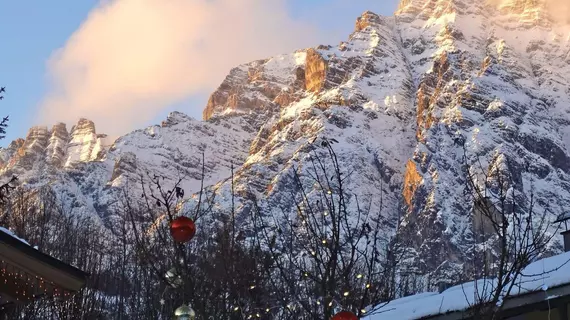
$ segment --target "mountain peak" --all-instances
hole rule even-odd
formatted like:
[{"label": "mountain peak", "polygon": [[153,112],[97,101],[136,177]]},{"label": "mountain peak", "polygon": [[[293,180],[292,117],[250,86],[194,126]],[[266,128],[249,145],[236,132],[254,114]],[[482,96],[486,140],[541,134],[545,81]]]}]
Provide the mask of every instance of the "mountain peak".
[{"label": "mountain peak", "polygon": [[416,18],[427,20],[433,18],[437,19],[447,14],[472,15],[484,15],[490,17],[496,17],[498,22],[502,25],[511,29],[520,27],[525,28],[539,27],[550,28],[553,24],[566,23],[570,22],[570,5],[565,5],[554,0],[402,0],[400,3],[396,12],[396,16],[401,17],[406,21],[410,21]]},{"label": "mountain peak", "polygon": [[96,134],[96,131],[94,122],[85,118],[80,118],[77,123],[77,124],[72,127],[71,132],[72,136],[73,135]]},{"label": "mountain peak", "polygon": [[215,116],[230,114],[240,114],[254,112],[259,114],[274,111],[300,99],[295,93],[305,89],[305,64],[306,50],[300,50],[294,53],[276,56],[268,59],[256,61],[233,68],[215,92],[211,94],[203,113],[203,119],[208,120]]},{"label": "mountain peak", "polygon": [[365,11],[361,16],[357,18],[356,23],[355,32],[359,32],[363,30],[367,27],[376,25],[380,23],[380,16],[370,11]]},{"label": "mountain peak", "polygon": [[[349,81],[351,77],[359,78],[379,73],[373,66],[373,61],[359,65],[360,60],[355,57],[348,59],[349,56],[367,56],[380,55],[379,46],[384,35],[389,35],[391,26],[390,19],[382,17],[371,11],[365,11],[356,19],[355,30],[350,36],[347,42],[342,42],[339,46],[321,45],[311,48],[299,50],[293,53],[280,55],[266,59],[254,61],[237,67],[231,70],[222,83],[211,95],[203,112],[203,119],[208,120],[216,116],[233,115],[248,113],[264,114],[271,115],[301,100],[311,94],[320,95],[324,89],[332,89]],[[358,100],[356,97],[349,98],[343,97],[339,103],[344,104]],[[363,68],[353,75],[351,69],[357,66]],[[334,100],[343,95],[337,91],[336,98],[327,97]]]},{"label": "mountain peak", "polygon": [[62,153],[67,155],[67,159],[64,165],[68,166],[73,163],[91,161],[101,159],[105,152],[106,140],[105,142],[106,135],[98,135],[93,121],[84,118],[80,118],[76,125],[72,127],[69,141],[67,143],[66,152]]},{"label": "mountain peak", "polygon": [[[0,161],[3,165],[2,172],[8,169],[25,170],[30,170],[39,163],[46,163],[56,168],[68,166],[77,162],[84,162],[98,160],[102,158],[106,151],[106,135],[96,133],[94,122],[81,117],[68,133],[66,124],[60,122],[53,125],[50,131],[47,126],[34,126],[30,128],[25,139],[19,139],[11,143],[9,147],[0,154]],[[11,161],[1,161],[11,158]]]},{"label": "mountain peak", "polygon": [[178,124],[183,122],[192,121],[193,119],[187,115],[181,112],[175,111],[168,113],[166,120],[162,121],[161,125],[162,127],[171,126]]},{"label": "mountain peak", "polygon": [[402,0],[399,5],[395,15],[401,20],[410,22],[418,18],[421,20],[428,20],[433,18],[438,19],[446,15],[451,14],[463,13],[465,11],[472,11],[472,9],[480,4],[480,0]]}]

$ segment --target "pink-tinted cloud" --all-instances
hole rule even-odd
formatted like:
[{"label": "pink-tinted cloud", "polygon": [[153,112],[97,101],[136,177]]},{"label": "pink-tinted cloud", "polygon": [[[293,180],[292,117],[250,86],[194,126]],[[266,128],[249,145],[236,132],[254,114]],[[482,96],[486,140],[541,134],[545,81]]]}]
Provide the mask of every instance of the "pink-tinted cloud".
[{"label": "pink-tinted cloud", "polygon": [[548,0],[548,4],[551,16],[556,20],[560,22],[569,23],[570,23],[570,1],[566,0]]},{"label": "pink-tinted cloud", "polygon": [[103,1],[91,11],[88,17],[62,48],[55,52],[48,63],[48,74],[50,78],[51,89],[40,106],[40,122],[47,123],[58,121],[74,122],[80,117],[90,118],[97,123],[100,131],[112,134],[122,134],[152,119],[158,111],[193,94],[214,89],[223,79],[230,69],[242,63],[276,54],[289,52],[318,43],[315,27],[291,19],[288,15],[285,0],[115,0]]}]

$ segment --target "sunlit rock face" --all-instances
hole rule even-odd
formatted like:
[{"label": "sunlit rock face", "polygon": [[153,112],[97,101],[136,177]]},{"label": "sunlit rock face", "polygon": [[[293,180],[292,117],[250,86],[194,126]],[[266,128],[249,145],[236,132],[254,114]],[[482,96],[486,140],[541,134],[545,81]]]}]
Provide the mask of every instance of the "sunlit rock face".
[{"label": "sunlit rock face", "polygon": [[[231,206],[232,172],[237,210],[244,230],[249,230],[250,195],[256,195],[267,214],[282,217],[284,211],[293,214],[300,195],[292,191],[291,172],[309,168],[310,143],[319,137],[335,138],[339,162],[347,177],[345,187],[350,196],[349,207],[354,210],[356,195],[373,215],[387,236],[395,234],[398,222],[413,265],[424,274],[437,270],[438,276],[452,278],[460,274],[471,257],[473,204],[464,190],[466,185],[465,156],[471,161],[480,160],[483,171],[490,172],[507,166],[513,174],[511,188],[534,196],[536,215],[544,213],[555,216],[570,207],[570,33],[568,23],[552,14],[549,3],[527,0],[403,0],[394,16],[384,17],[367,11],[357,19],[353,31],[347,40],[337,45],[321,45],[237,66],[211,95],[205,107],[202,120],[193,119],[179,112],[171,113],[161,124],[133,131],[111,141],[95,131],[95,124],[83,118],[68,130],[64,124],[57,124],[52,129],[33,127],[25,139],[16,140],[0,152],[0,168],[5,177],[16,174],[30,187],[49,185],[63,195],[73,195],[72,209],[110,222],[116,197],[127,185],[134,195],[141,179],[156,174],[174,182],[182,176],[187,196],[198,191],[203,177],[205,187],[216,193],[216,208],[222,209]],[[314,197],[320,190],[310,184],[305,192]],[[556,240],[551,249],[560,249]]]},{"label": "sunlit rock face", "polygon": [[69,136],[65,123],[58,123],[52,127],[51,134],[48,145],[46,149],[46,161],[55,167],[60,167],[65,164],[68,144]]},{"label": "sunlit rock face", "polygon": [[80,119],[77,124],[73,126],[71,132],[68,132],[65,124],[61,123],[55,124],[51,129],[41,126],[32,127],[28,133],[26,139],[18,139],[11,143],[8,148],[2,150],[3,165],[2,170],[14,170],[21,173],[31,170],[38,166],[44,167],[47,165],[54,168],[61,168],[70,166],[77,162],[85,162],[94,161],[102,158],[105,152],[104,143],[106,135],[98,135],[95,131],[95,126],[93,122],[85,119]]},{"label": "sunlit rock face", "polygon": [[92,121],[85,119],[80,119],[76,125],[72,127],[69,137],[70,138],[67,144],[67,150],[66,154],[67,156],[66,167],[76,162],[84,162],[97,160],[102,158],[105,152],[103,146],[106,135],[97,135],[95,129],[95,125]]}]

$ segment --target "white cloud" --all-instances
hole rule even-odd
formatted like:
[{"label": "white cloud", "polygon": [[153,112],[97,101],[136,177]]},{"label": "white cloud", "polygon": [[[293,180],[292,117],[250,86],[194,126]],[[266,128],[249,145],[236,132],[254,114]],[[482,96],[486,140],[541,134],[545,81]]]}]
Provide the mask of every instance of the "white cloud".
[{"label": "white cloud", "polygon": [[40,106],[40,122],[47,123],[62,121],[73,123],[80,117],[86,117],[95,121],[99,131],[113,134],[121,134],[150,120],[163,108],[193,94],[214,89],[232,67],[242,63],[276,54],[289,52],[318,43],[315,27],[292,19],[287,15],[286,0],[115,0],[102,2],[90,12],[88,17],[62,48],[55,52],[48,63],[51,88]]}]

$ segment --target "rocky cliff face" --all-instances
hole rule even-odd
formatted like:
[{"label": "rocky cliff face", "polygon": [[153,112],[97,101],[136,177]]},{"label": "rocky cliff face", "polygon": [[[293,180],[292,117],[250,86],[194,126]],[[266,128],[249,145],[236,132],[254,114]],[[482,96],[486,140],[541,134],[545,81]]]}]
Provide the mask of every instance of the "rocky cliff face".
[{"label": "rocky cliff face", "polygon": [[69,134],[65,124],[61,123],[55,124],[51,130],[46,127],[34,127],[30,129],[25,140],[21,139],[12,142],[9,147],[0,151],[2,157],[5,161],[2,171],[14,170],[20,173],[32,170],[36,165],[43,164],[48,164],[58,169],[68,167],[78,162],[86,162],[100,160],[104,155],[105,135],[97,135],[95,131],[95,126],[93,122],[82,118],[72,129]]},{"label": "rocky cliff face", "polygon": [[545,4],[539,1],[503,1],[498,4],[499,11],[474,1],[446,1],[447,7],[433,0],[422,7],[410,3],[400,8],[398,16],[416,27],[399,29],[403,45],[408,51],[408,59],[415,73],[416,92],[417,146],[406,169],[404,191],[408,206],[404,229],[418,236],[410,239],[425,268],[431,270],[445,266],[451,269],[461,269],[467,244],[472,237],[471,221],[473,207],[459,186],[465,186],[466,178],[463,168],[463,148],[458,141],[465,142],[468,160],[482,159],[483,170],[488,172],[505,164],[514,175],[511,187],[528,195],[533,194],[538,204],[535,208],[536,212],[551,214],[563,212],[569,201],[567,128],[568,124],[569,65],[565,58],[570,47],[568,40],[569,30],[567,25],[555,23],[544,8]]},{"label": "rocky cliff face", "polygon": [[294,93],[303,90],[305,86],[303,66],[305,62],[306,53],[302,51],[289,55],[278,56],[270,59],[256,61],[233,69],[220,86],[210,97],[203,113],[204,120],[208,120],[214,116],[229,113],[236,113],[270,111],[286,106],[300,99]]},{"label": "rocky cliff face", "polygon": [[162,124],[131,132],[108,145],[90,121],[82,120],[68,132],[63,124],[48,128],[32,128],[25,140],[16,140],[0,152],[1,172],[5,175],[17,174],[31,187],[49,183],[60,193],[73,196],[73,208],[103,219],[113,214],[110,207],[118,191],[148,171],[173,179],[184,176],[187,195],[199,190],[201,175],[201,154],[205,152],[206,186],[218,193],[219,207],[229,206],[231,185],[228,180],[233,165],[239,213],[246,214],[248,209],[247,195],[253,193],[263,200],[260,205],[276,215],[293,208],[298,199],[289,192],[291,171],[297,168],[304,170],[308,165],[308,143],[323,136],[339,140],[336,149],[343,169],[350,173],[346,183],[347,189],[370,206],[387,234],[393,234],[399,217],[403,222],[401,230],[412,254],[412,259],[424,272],[436,270],[447,276],[460,271],[467,258],[465,253],[472,237],[472,204],[464,192],[466,181],[464,150],[469,161],[480,160],[485,171],[507,165],[513,174],[512,188],[534,196],[537,212],[554,216],[565,211],[570,202],[570,27],[550,15],[546,2],[525,0],[503,0],[488,4],[475,0],[403,0],[394,17],[382,17],[368,11],[357,19],[354,31],[346,41],[337,46],[319,46],[235,67],[210,98],[204,111],[204,122],[173,112]]}]

